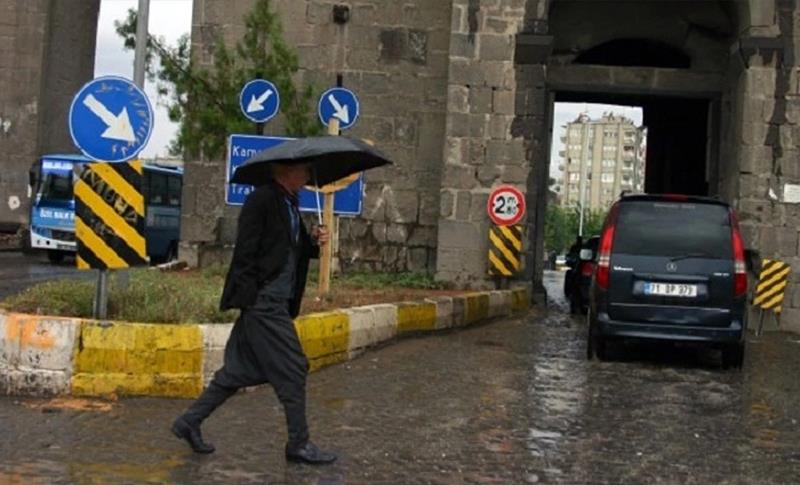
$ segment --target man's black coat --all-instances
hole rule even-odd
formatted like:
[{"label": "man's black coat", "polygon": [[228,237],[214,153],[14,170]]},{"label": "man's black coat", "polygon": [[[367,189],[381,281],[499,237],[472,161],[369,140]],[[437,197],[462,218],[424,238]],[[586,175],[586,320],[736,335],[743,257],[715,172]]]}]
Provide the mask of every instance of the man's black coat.
[{"label": "man's black coat", "polygon": [[[287,260],[292,247],[291,228],[289,209],[283,191],[273,184],[267,184],[259,187],[248,195],[239,217],[237,239],[232,261],[227,275],[220,305],[221,310],[236,308],[243,309],[254,305],[259,290],[262,286],[277,277]],[[301,220],[297,249],[299,256],[296,275],[294,296],[290,302],[290,316],[297,317],[306,282],[309,260],[319,255],[319,247],[312,241]]]}]

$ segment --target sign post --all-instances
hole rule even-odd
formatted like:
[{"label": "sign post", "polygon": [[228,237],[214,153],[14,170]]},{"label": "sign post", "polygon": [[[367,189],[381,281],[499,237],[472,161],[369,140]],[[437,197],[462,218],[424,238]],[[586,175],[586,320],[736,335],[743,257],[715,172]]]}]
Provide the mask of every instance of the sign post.
[{"label": "sign post", "polygon": [[[148,142],[151,135],[154,122],[153,110],[148,98],[143,91],[128,79],[114,76],[104,76],[86,83],[73,98],[68,115],[70,133],[74,143],[86,156],[97,161],[114,162],[127,162],[135,158]],[[94,318],[103,319],[107,317],[108,281],[106,268],[114,266],[105,264],[105,268],[98,266],[99,273],[94,304]],[[114,210],[105,215],[114,219]],[[80,237],[77,230],[77,216],[76,219],[76,236]],[[92,237],[86,232],[87,238]]]},{"label": "sign post", "polygon": [[504,185],[495,189],[490,195],[487,202],[487,210],[489,217],[494,224],[490,229],[489,237],[490,245],[488,254],[489,264],[489,275],[496,277],[495,282],[497,287],[507,284],[508,279],[518,273],[521,268],[522,228],[518,223],[525,214],[525,203],[523,194],[513,186]]},{"label": "sign post", "polygon": [[[333,251],[333,246],[338,237],[334,216],[334,195],[333,191],[323,191],[321,187],[320,189],[324,194],[324,208],[322,226],[328,229],[330,238],[328,244],[322,247],[320,256],[319,277],[319,290],[321,294],[327,294],[330,290],[331,271]],[[328,127],[328,134],[334,136],[338,136],[339,132],[339,120],[333,117],[329,120]]]},{"label": "sign post", "polygon": [[[318,104],[318,113],[320,121],[328,127],[328,135],[338,136],[340,130],[346,130],[354,126],[359,116],[360,108],[358,99],[355,93],[341,86],[341,76],[337,80],[338,86],[325,91],[320,97]],[[337,228],[334,215],[334,193],[348,185],[358,178],[357,174],[351,179],[334,183],[318,189],[325,194],[325,199],[322,225],[328,229],[330,237],[329,243],[321,249],[320,261],[319,290],[321,294],[327,294],[330,290],[331,271],[333,255],[333,247],[338,239]]]}]

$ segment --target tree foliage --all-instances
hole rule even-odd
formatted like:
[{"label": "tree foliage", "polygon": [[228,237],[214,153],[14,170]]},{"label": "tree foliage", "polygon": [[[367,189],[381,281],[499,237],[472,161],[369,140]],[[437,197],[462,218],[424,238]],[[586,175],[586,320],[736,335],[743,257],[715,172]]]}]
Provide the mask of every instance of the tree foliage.
[{"label": "tree foliage", "polygon": [[[579,232],[580,220],[579,210],[575,208],[565,208],[552,204],[547,207],[545,223],[545,251],[555,251],[563,254],[575,240]],[[584,213],[584,229],[583,234],[585,239],[594,235],[600,235],[606,214],[605,210],[592,210]]]},{"label": "tree foliage", "polygon": [[[189,35],[182,36],[175,47],[169,46],[160,38],[148,36],[146,71],[148,79],[157,83],[159,94],[165,102],[170,120],[179,124],[178,136],[170,144],[170,153],[190,158],[221,159],[224,155],[227,137],[231,134],[253,132],[253,124],[241,115],[239,104],[239,93],[246,82],[256,78],[268,79],[275,84],[281,94],[281,111],[287,136],[305,136],[318,133],[320,128],[311,110],[311,102],[315,95],[313,86],[295,87],[294,76],[299,68],[298,59],[283,39],[279,16],[270,9],[270,0],[257,0],[252,10],[244,17],[245,34],[232,48],[227,46],[222,36],[218,34],[213,48],[212,63],[207,66],[200,65],[191,55]],[[115,23],[117,33],[123,37],[125,49],[135,49],[137,13],[130,9],[126,21]],[[160,61],[157,68],[152,61],[156,58]]]}]

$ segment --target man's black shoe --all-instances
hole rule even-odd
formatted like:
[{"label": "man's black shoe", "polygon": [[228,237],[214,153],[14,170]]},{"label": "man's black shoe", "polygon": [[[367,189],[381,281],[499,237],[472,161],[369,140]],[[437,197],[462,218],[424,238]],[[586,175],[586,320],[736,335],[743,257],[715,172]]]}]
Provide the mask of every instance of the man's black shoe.
[{"label": "man's black shoe", "polygon": [[315,445],[309,441],[304,444],[305,445],[294,447],[286,446],[286,459],[291,462],[317,465],[333,463],[338,458],[335,454],[321,450]]},{"label": "man's black shoe", "polygon": [[211,453],[215,451],[214,445],[204,442],[202,436],[199,425],[191,425],[183,416],[179,416],[174,422],[171,429],[177,438],[186,440],[194,452],[199,453]]}]

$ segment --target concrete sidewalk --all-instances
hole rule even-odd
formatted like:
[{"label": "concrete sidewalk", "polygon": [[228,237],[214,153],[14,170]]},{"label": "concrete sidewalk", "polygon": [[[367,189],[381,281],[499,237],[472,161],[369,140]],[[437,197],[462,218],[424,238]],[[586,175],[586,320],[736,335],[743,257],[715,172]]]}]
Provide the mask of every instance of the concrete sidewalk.
[{"label": "concrete sidewalk", "polygon": [[[196,397],[221,365],[224,347],[233,324],[145,324],[125,322],[102,322],[93,320],[8,313],[0,313],[0,394],[29,395],[76,395],[88,396],[131,395],[169,397]],[[524,287],[519,289],[470,293],[462,296],[440,297],[420,301],[373,305],[301,316],[294,322],[313,371],[326,366],[350,360],[368,348],[408,334],[461,327],[523,311],[530,307],[530,288]]]}]

